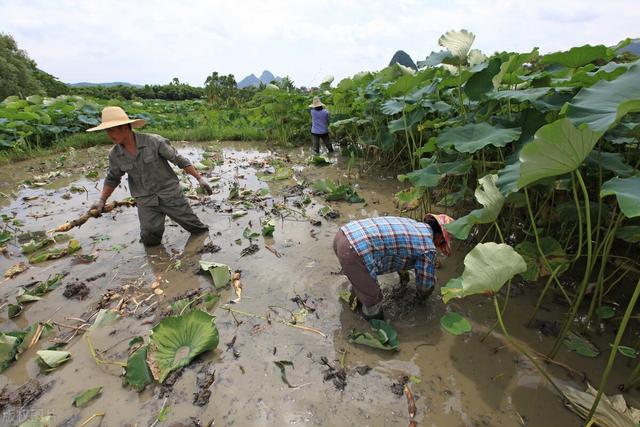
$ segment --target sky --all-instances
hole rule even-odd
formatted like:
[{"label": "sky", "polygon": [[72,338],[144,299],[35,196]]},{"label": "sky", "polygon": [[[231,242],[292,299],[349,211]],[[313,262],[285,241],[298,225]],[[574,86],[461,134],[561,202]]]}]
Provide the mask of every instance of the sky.
[{"label": "sky", "polygon": [[121,81],[139,84],[164,84],[176,76],[182,82],[202,86],[207,76],[213,72],[235,75],[237,81],[252,73],[259,75],[265,68],[278,76],[288,75],[297,86],[317,86],[329,74],[337,81],[361,71],[373,71],[385,68],[396,50],[403,49],[416,61],[424,59],[430,52],[440,50],[437,39],[450,29],[466,29],[477,35],[473,47],[490,54],[496,51],[528,51],[537,46],[543,54],[585,44],[613,45],[625,37],[640,38],[640,1],[636,0],[492,0],[388,0],[314,0],[236,0],[232,1],[200,0],[73,1],[69,0],[0,0],[0,32],[12,35],[18,44],[45,71],[68,83]]}]

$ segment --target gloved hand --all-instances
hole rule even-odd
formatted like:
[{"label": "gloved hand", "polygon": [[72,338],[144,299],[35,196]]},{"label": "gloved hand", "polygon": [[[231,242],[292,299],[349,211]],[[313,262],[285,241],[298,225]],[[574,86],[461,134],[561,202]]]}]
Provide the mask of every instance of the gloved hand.
[{"label": "gloved hand", "polygon": [[98,213],[102,213],[103,210],[105,205],[105,201],[103,199],[99,199],[96,201],[90,206],[89,211],[91,211],[96,210]]},{"label": "gloved hand", "polygon": [[207,195],[212,195],[213,193],[213,191],[211,187],[205,179],[204,177],[200,177],[198,180],[200,187]]}]

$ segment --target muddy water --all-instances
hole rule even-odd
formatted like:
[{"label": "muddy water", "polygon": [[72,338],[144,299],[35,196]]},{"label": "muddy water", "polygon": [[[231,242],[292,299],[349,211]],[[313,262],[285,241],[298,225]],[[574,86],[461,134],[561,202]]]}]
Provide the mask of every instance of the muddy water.
[{"label": "muddy water", "polygon": [[[23,354],[0,377],[0,384],[12,390],[33,377],[49,388],[28,407],[4,409],[1,425],[14,425],[31,415],[54,414],[56,425],[77,425],[97,412],[106,414],[87,425],[153,425],[163,405],[169,407],[166,420],[156,425],[214,425],[256,426],[307,425],[330,426],[407,426],[409,419],[405,397],[394,394],[391,386],[405,375],[421,379],[410,386],[416,399],[418,424],[427,426],[580,425],[580,419],[565,408],[523,357],[507,348],[499,334],[491,334],[483,343],[479,340],[495,320],[490,299],[478,298],[444,305],[435,295],[426,307],[412,307],[410,295],[386,300],[385,307],[400,338],[400,351],[391,353],[353,345],[347,337],[353,329],[367,331],[369,325],[337,300],[337,294],[346,284],[330,245],[339,225],[356,218],[399,213],[391,200],[399,185],[393,176],[347,174],[346,164],[334,157],[334,165],[322,168],[304,165],[305,150],[271,153],[261,144],[235,143],[182,145],[179,150],[197,162],[203,150],[216,151],[224,163],[212,169],[208,175],[220,177],[212,205],[195,203],[195,211],[210,227],[209,235],[194,239],[169,221],[162,246],[147,251],[138,241],[138,222],[135,208],[121,208],[69,232],[83,245],[82,253],[97,255],[97,262],[77,265],[71,257],[32,266],[25,272],[1,283],[1,301],[12,303],[19,287],[57,272],[69,271],[63,285],[29,306],[15,319],[8,319],[6,306],[0,315],[0,327],[4,332],[22,329],[34,322],[50,320],[66,325],[79,325],[77,318],[90,319],[100,298],[110,290],[117,295],[106,304],[114,308],[131,289],[139,306],[134,314],[90,333],[101,359],[126,361],[128,340],[136,336],[147,336],[161,309],[174,297],[194,288],[211,289],[211,279],[197,273],[199,259],[218,261],[242,271],[243,292],[241,302],[232,308],[262,316],[290,318],[288,313],[299,309],[291,299],[300,294],[317,309],[302,324],[321,331],[324,335],[226,311],[222,308],[236,295],[225,289],[214,313],[221,338],[217,349],[196,359],[170,387],[151,386],[140,394],[122,386],[120,366],[95,364],[86,340],[76,335],[66,347],[73,359],[50,374],[42,374],[35,360],[37,350],[48,347],[53,339],[67,339],[72,329],[58,325],[58,337],[49,336]],[[24,224],[22,231],[46,231],[82,214],[99,193],[99,182],[85,178],[86,172],[103,167],[107,148],[96,149],[2,167],[0,183],[2,214],[15,214]],[[234,220],[225,209],[230,186],[234,181],[249,189],[268,187],[272,196],[265,206],[282,201],[284,187],[325,177],[355,184],[367,204],[333,203],[342,215],[317,227],[293,212],[278,220],[273,238],[258,238],[259,252],[242,257],[241,250],[249,244],[241,235],[247,225],[259,232],[264,209],[249,209],[249,215]],[[506,316],[513,334],[539,351],[549,350],[554,340],[524,326],[536,291],[518,286]],[[292,179],[265,184],[256,178],[256,172],[275,155],[289,157],[296,171]],[[461,313],[473,322],[473,333],[455,337],[440,329],[439,318],[449,309]],[[597,383],[604,356],[592,361],[565,351],[559,358]],[[199,369],[216,370],[209,403],[202,407],[193,405]],[[324,381],[323,357],[337,366],[342,356],[347,373],[346,389],[338,391],[332,381]],[[440,284],[461,273],[463,252],[443,261],[438,276]],[[85,389],[102,385],[102,395],[82,410],[71,405],[74,396]],[[41,188],[19,188],[18,181],[57,170],[66,171]],[[63,297],[65,285],[78,280],[89,286],[89,296],[82,301]],[[18,246],[9,246],[10,253],[0,258],[0,272],[23,259]],[[556,379],[584,388],[580,375],[569,376],[564,369],[549,367]],[[622,364],[612,374],[610,394],[631,370]],[[556,320],[564,308],[550,302],[539,317]],[[396,288],[396,275],[386,275],[381,281],[386,293],[403,294]],[[294,362],[285,370],[290,387],[283,382],[275,360]],[[315,218],[323,202],[315,197],[305,213]],[[218,253],[200,253],[204,242],[221,246]],[[71,184],[87,190],[63,198]],[[150,285],[157,280],[165,294],[156,297]],[[125,185],[115,191],[113,199],[128,197]],[[609,336],[595,337],[601,349],[607,349]],[[367,365],[373,369],[362,376],[355,368]]]}]

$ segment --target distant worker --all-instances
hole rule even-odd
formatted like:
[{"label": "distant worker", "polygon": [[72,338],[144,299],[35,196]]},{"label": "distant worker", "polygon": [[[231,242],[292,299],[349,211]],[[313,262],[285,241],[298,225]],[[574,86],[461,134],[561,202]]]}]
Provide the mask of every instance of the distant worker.
[{"label": "distant worker", "polygon": [[100,197],[90,208],[102,212],[106,201],[120,183],[122,176],[127,173],[130,193],[136,200],[140,225],[141,242],[146,246],[160,245],[165,230],[165,214],[190,233],[202,233],[208,231],[208,226],[202,223],[193,211],[180,186],[178,177],[169,164],[171,162],[195,178],[204,192],[212,195],[212,189],[187,158],[177,153],[176,149],[171,146],[168,140],[158,135],[134,132],[131,128],[138,128],[146,123],[141,119],[130,119],[122,108],[110,106],[102,109],[102,123],[98,126],[88,129],[87,132],[106,130],[108,136],[114,144],[109,154],[109,166]]},{"label": "distant worker", "polygon": [[402,217],[378,217],[349,222],[338,230],[333,243],[333,247],[344,273],[352,284],[352,293],[362,305],[362,314],[365,319],[383,319],[382,301],[383,297],[377,281],[378,275],[387,273],[398,272],[403,286],[409,282],[407,270],[413,268],[415,272],[417,299],[425,302],[433,291],[436,279],[435,273],[436,265],[436,249],[448,257],[451,253],[450,237],[444,225],[454,220],[443,214],[427,214],[422,222]]},{"label": "distant worker", "polygon": [[321,138],[329,154],[334,151],[329,139],[329,112],[325,108],[325,104],[323,104],[318,96],[315,96],[311,104],[309,105],[312,122],[311,130],[313,145],[313,149],[316,155],[320,153],[320,148],[319,141]]}]

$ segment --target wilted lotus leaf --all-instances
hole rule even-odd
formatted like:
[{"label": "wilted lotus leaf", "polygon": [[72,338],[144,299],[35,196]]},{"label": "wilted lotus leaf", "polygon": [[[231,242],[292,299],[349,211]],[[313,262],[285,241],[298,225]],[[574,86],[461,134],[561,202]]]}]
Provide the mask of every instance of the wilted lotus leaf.
[{"label": "wilted lotus leaf", "polygon": [[50,371],[56,368],[62,364],[66,362],[71,358],[71,354],[67,351],[47,350],[41,350],[37,351],[38,359],[39,363],[41,364],[45,371]]},{"label": "wilted lotus leaf", "polygon": [[527,270],[527,266],[523,258],[509,245],[490,242],[476,245],[466,256],[464,260],[465,267],[462,276],[450,280],[445,287],[440,288],[445,303],[454,298],[461,298],[476,294],[496,294],[504,284],[514,276]]},{"label": "wilted lotus leaf", "polygon": [[454,335],[460,335],[471,331],[472,329],[471,325],[468,320],[459,314],[454,312],[450,312],[444,314],[440,319],[440,323],[443,328],[448,332]]},{"label": "wilted lotus leaf", "polygon": [[[628,406],[622,394],[610,396],[603,394],[594,415],[593,419],[597,421],[597,425],[609,427],[636,427],[640,422],[640,410]],[[593,405],[597,392],[590,384],[587,384],[587,388],[585,392],[580,391],[570,386],[562,386],[563,393],[573,404],[567,407],[575,412],[583,418],[587,417]]]},{"label": "wilted lotus leaf", "polygon": [[373,319],[371,322],[371,327],[375,330],[375,335],[367,332],[359,332],[353,331],[350,337],[353,342],[375,348],[385,350],[394,350],[399,351],[399,344],[397,332],[394,330],[388,322],[383,320]]},{"label": "wilted lotus leaf", "polygon": [[153,381],[152,375],[147,363],[148,345],[145,345],[137,350],[129,357],[125,371],[124,383],[129,385],[136,391],[141,392],[149,384]]},{"label": "wilted lotus leaf", "polygon": [[262,222],[262,235],[268,237],[269,237],[273,236],[275,229],[276,224],[274,219],[268,219]]},{"label": "wilted lotus leaf", "polygon": [[218,331],[213,321],[214,317],[200,310],[195,310],[181,316],[167,317],[152,329],[147,357],[147,362],[154,378],[162,383],[173,370],[187,365],[198,355],[206,351],[215,349],[218,344],[219,338]]},{"label": "wilted lotus leaf", "polygon": [[80,408],[87,406],[90,401],[94,399],[100,395],[102,391],[102,387],[91,388],[75,396],[73,400],[73,406]]},{"label": "wilted lotus leaf", "polygon": [[293,169],[286,167],[280,167],[276,169],[275,173],[271,174],[257,174],[258,179],[265,182],[269,182],[273,181],[282,180],[290,178],[293,174]]},{"label": "wilted lotus leaf", "polygon": [[[515,248],[517,252],[523,256],[527,265],[527,270],[519,275],[524,279],[528,281],[536,281],[540,277],[544,277],[549,275],[553,272],[548,270],[545,263],[539,252],[536,243],[529,241],[525,241],[518,244]],[[542,237],[540,240],[540,247],[552,271],[560,266],[559,274],[568,268],[568,260],[565,252],[558,241],[550,237]]]},{"label": "wilted lotus leaf", "polygon": [[12,335],[6,334],[0,332],[0,372],[4,371],[7,367],[11,365],[15,359],[17,351],[17,348],[20,342],[20,339]]},{"label": "wilted lotus leaf", "polygon": [[54,415],[48,415],[46,416],[37,416],[30,419],[22,423],[19,427],[54,427]]},{"label": "wilted lotus leaf", "polygon": [[29,261],[34,264],[50,260],[58,259],[68,255],[76,252],[81,249],[80,243],[76,239],[71,239],[66,247],[60,248],[55,248],[34,253],[34,254],[29,257]]},{"label": "wilted lotus leaf", "polygon": [[597,347],[587,339],[581,335],[575,332],[569,331],[566,338],[565,337],[564,343],[570,350],[574,351],[579,354],[586,357],[597,357],[600,353]]},{"label": "wilted lotus leaf", "polygon": [[25,263],[21,262],[19,262],[11,267],[5,271],[4,276],[4,277],[8,278],[12,278],[28,269],[28,267]]},{"label": "wilted lotus leaf", "polygon": [[220,263],[204,261],[200,260],[200,266],[203,270],[207,271],[211,274],[214,284],[217,289],[224,287],[230,282],[231,278],[231,270],[228,265]]}]

